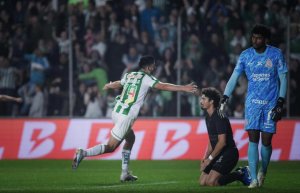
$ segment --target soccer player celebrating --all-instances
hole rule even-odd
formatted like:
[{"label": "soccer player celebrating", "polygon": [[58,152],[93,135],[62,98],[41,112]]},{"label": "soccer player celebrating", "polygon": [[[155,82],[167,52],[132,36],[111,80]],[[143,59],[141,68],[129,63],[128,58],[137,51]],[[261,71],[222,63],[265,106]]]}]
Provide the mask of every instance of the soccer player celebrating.
[{"label": "soccer player celebrating", "polygon": [[200,185],[205,186],[219,186],[226,185],[234,181],[241,181],[245,185],[250,185],[251,179],[249,172],[248,167],[244,167],[235,171],[230,173],[236,165],[238,161],[239,157],[239,153],[234,140],[231,126],[228,118],[220,115],[217,110],[220,101],[221,95],[217,89],[211,87],[202,89],[202,94],[199,98],[200,105],[202,109],[206,111],[206,115],[205,118],[209,139],[208,147],[203,160],[200,167],[202,172],[199,181]]},{"label": "soccer player celebrating", "polygon": [[[234,70],[226,86],[223,97],[221,102],[220,111],[222,113],[223,108],[234,89],[238,79],[242,72],[244,72],[248,80],[248,90],[245,105],[245,128],[248,133],[249,138],[248,155],[248,160],[252,181],[248,188],[254,188],[262,186],[266,175],[268,166],[272,152],[272,138],[276,131],[276,122],[281,119],[283,106],[287,88],[287,65],[281,50],[267,44],[268,41],[271,35],[269,28],[263,25],[256,25],[252,30],[251,34],[252,46],[242,52]],[[262,161],[261,168],[257,173],[257,168],[259,160],[258,146],[260,138],[262,139],[261,154]]]},{"label": "soccer player celebrating", "polygon": [[121,182],[137,180],[137,177],[131,174],[128,168],[131,150],[135,141],[135,135],[132,127],[139,113],[139,111],[150,88],[155,88],[160,90],[173,91],[181,91],[189,93],[195,93],[197,90],[197,86],[192,83],[187,85],[177,85],[161,82],[151,75],[155,70],[156,66],[155,59],[151,56],[143,56],[139,62],[140,71],[134,72],[126,73],[121,80],[109,83],[104,86],[104,90],[111,89],[116,89],[123,88],[121,95],[116,98],[116,103],[112,115],[112,119],[114,123],[114,127],[112,129],[110,138],[107,144],[100,144],[85,150],[81,149],[76,149],[75,157],[72,164],[72,168],[76,169],[84,157],[95,156],[112,152],[120,145],[123,140],[126,140],[122,152],[122,170],[120,178]]}]

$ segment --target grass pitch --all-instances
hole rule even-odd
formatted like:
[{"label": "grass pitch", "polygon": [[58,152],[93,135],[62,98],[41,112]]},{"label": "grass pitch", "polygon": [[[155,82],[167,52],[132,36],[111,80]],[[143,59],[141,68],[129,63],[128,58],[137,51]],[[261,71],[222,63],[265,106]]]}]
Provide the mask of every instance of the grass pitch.
[{"label": "grass pitch", "polygon": [[[71,170],[71,160],[0,160],[0,192],[35,192],[64,193],[68,192],[77,193],[92,193],[96,192],[105,193],[110,193],[114,192],[121,193],[129,192],[134,193],[138,192],[165,193],[176,193],[183,192],[192,193],[196,192],[207,193],[232,193],[230,192],[241,193],[245,192],[254,193],[258,192],[261,193],[300,193],[300,162],[271,162],[268,174],[264,187],[257,189],[249,189],[241,184],[236,182],[224,187],[201,187],[198,185],[199,171],[199,161],[131,161],[131,168],[139,178],[137,182],[120,183],[119,178],[121,165],[120,161],[96,160],[84,160],[76,171]],[[245,165],[247,162],[241,162],[237,165]]]}]

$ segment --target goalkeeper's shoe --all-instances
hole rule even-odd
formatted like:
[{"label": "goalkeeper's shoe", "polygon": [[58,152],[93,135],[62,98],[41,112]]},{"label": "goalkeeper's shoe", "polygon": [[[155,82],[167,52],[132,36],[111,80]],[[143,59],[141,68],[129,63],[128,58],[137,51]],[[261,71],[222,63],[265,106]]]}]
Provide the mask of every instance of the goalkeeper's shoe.
[{"label": "goalkeeper's shoe", "polygon": [[258,183],[258,179],[257,181],[256,179],[252,181],[248,187],[248,188],[252,189],[253,188],[258,188],[259,187]]},{"label": "goalkeeper's shoe", "polygon": [[245,186],[249,186],[250,185],[252,180],[249,168],[250,167],[246,166],[240,169],[240,171],[241,171],[243,175],[242,182]]},{"label": "goalkeeper's shoe", "polygon": [[258,186],[261,187],[263,186],[265,179],[265,174],[261,171],[259,171],[258,174]]},{"label": "goalkeeper's shoe", "polygon": [[72,169],[77,169],[81,161],[83,160],[84,156],[84,150],[82,149],[77,149],[75,154],[74,159],[72,163]]},{"label": "goalkeeper's shoe", "polygon": [[128,172],[122,172],[120,177],[120,181],[123,182],[135,181],[139,178],[136,176],[132,175],[132,173],[127,171]]}]

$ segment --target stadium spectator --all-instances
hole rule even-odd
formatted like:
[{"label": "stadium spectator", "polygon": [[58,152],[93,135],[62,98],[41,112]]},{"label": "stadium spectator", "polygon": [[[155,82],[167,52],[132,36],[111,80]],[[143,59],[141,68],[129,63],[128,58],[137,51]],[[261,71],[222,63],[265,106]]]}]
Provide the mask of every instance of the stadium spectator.
[{"label": "stadium spectator", "polygon": [[137,41],[139,39],[138,26],[137,28],[136,23],[132,22],[129,18],[124,18],[123,23],[123,24],[120,29],[119,31],[125,35],[128,41],[133,42]]},{"label": "stadium spectator", "polygon": [[[18,79],[20,76],[20,71],[16,68],[12,66],[10,62],[6,57],[2,56],[0,56],[0,93],[5,95],[14,96],[16,95],[16,89],[18,85]],[[10,101],[8,102],[0,102],[0,115],[5,116],[11,116],[13,113],[13,108],[14,104]]]},{"label": "stadium spectator", "polygon": [[197,21],[197,20],[196,16],[194,12],[193,12],[189,14],[187,12],[186,21],[187,22],[184,22],[182,27],[183,39],[185,42],[192,34],[196,34],[198,38],[199,36],[201,31],[201,27]]},{"label": "stadium spectator", "polygon": [[26,60],[28,60],[30,64],[30,83],[34,88],[34,85],[38,84],[42,86],[43,86],[46,80],[46,71],[50,66],[48,60],[44,55],[43,50],[41,50],[41,48],[36,47],[38,48],[35,48],[34,53],[30,54],[27,54],[24,56]]},{"label": "stadium spectator", "polygon": [[89,93],[89,99],[88,99],[86,111],[84,117],[87,118],[99,118],[103,116],[104,115],[102,110],[103,104],[103,98],[101,95],[101,94],[98,89],[97,85],[93,85],[91,88],[91,93]]},{"label": "stadium spectator", "polygon": [[153,39],[155,35],[155,31],[154,27],[155,23],[159,20],[160,14],[161,14],[159,9],[153,6],[153,0],[146,0],[146,7],[140,14],[140,27],[141,31],[147,31],[151,38]]},{"label": "stadium spectator", "polygon": [[166,78],[167,80],[167,82],[175,82],[176,80],[176,72],[174,68],[175,62],[175,58],[174,53],[171,48],[166,48],[164,52],[162,57],[162,69],[161,76]]},{"label": "stadium spectator", "polygon": [[[290,57],[298,57],[300,46],[298,25],[300,20],[299,1],[274,1],[270,0],[264,1],[222,1],[218,0],[212,1],[185,0],[179,1],[161,0],[140,0],[110,1],[102,0],[90,1],[86,0],[58,1],[39,1],[33,0],[27,1],[16,0],[12,1],[2,1],[0,8],[0,55],[5,55],[14,67],[21,71],[20,83],[14,91],[26,84],[30,75],[30,70],[24,61],[24,53],[31,53],[37,47],[44,52],[44,57],[48,60],[50,72],[58,66],[60,51],[69,55],[73,62],[73,82],[78,82],[78,76],[81,72],[82,66],[90,59],[92,47],[96,40],[97,34],[101,34],[101,44],[93,48],[100,52],[107,66],[108,79],[112,81],[120,79],[124,66],[122,62],[122,56],[128,49],[129,45],[135,46],[141,55],[149,54],[162,59],[167,43],[173,44],[173,57],[174,62],[180,54],[184,60],[184,64],[195,67],[189,75],[199,84],[203,81],[208,86],[212,86],[209,80],[199,75],[199,68],[206,70],[211,58],[218,56],[220,70],[223,74],[221,81],[232,74],[223,70],[234,64],[245,45],[245,40],[251,39],[244,32],[249,31],[255,23],[264,23],[270,25],[272,36],[271,44],[281,49],[285,46],[289,52]],[[205,49],[196,49],[196,53],[187,51],[193,48],[186,49],[186,43],[191,36],[195,36],[200,40],[199,47],[205,45]],[[166,28],[168,32],[170,41],[161,42],[159,53],[153,38],[162,30]],[[289,116],[298,116],[300,112],[294,111],[298,100],[294,100],[292,92],[290,98]],[[193,60],[193,65],[185,59],[187,55],[201,56],[200,63]],[[178,21],[181,21],[181,33],[182,45],[176,45],[178,36]],[[229,102],[234,102],[227,108],[229,115],[233,115],[236,104],[234,98]],[[46,76],[44,87],[46,93],[50,88],[51,77]],[[52,33],[56,34],[60,40],[61,31],[64,41],[58,42],[53,38]],[[178,46],[182,46],[181,53],[176,53]],[[171,72],[176,79],[171,81],[177,81],[176,72]],[[287,34],[290,38],[290,45],[286,41]],[[245,93],[241,93],[238,97],[245,98]],[[69,34],[68,26],[70,20],[71,30]],[[158,79],[164,78],[163,72]],[[71,42],[67,34],[72,35]],[[172,114],[163,114],[164,117]],[[72,49],[67,48],[72,45]],[[35,89],[33,85],[31,91]],[[28,103],[24,101],[23,105]]]},{"label": "stadium spectator", "polygon": [[65,75],[68,74],[68,55],[64,53],[61,53],[59,59],[59,64],[54,67],[56,68],[52,68],[49,76],[49,80],[50,84],[48,86],[48,93],[49,91],[48,98],[50,102],[51,100],[51,105],[49,105],[47,111],[47,115],[55,116],[66,115],[67,115],[68,103],[68,98],[67,100],[68,93],[66,92],[68,88],[68,77]]},{"label": "stadium spectator", "polygon": [[76,116],[83,116],[85,114],[86,110],[86,103],[85,105],[84,100],[85,94],[87,89],[85,84],[84,83],[80,83],[78,88],[76,88],[75,93],[75,101],[76,99],[75,103],[74,110],[73,114]]},{"label": "stadium spectator", "polygon": [[148,33],[146,31],[142,31],[140,37],[141,37],[136,44],[136,45],[138,52],[142,54],[143,55],[147,54],[151,48],[151,46],[152,48],[154,44],[153,42],[149,37]]},{"label": "stadium spectator", "polygon": [[[249,138],[248,155],[248,159],[252,180],[251,184],[247,187],[254,188],[262,186],[264,182],[272,152],[272,138],[276,131],[276,123],[281,119],[283,112],[283,106],[286,94],[287,86],[287,65],[280,49],[267,44],[271,35],[271,31],[267,26],[261,25],[255,25],[251,32],[252,47],[249,48],[242,52],[234,70],[226,86],[220,110],[222,110],[226,102],[233,91],[241,73],[245,72],[248,82],[248,92],[245,104],[245,118],[246,120],[245,129],[248,133]],[[261,151],[262,167],[258,173],[257,170],[259,159],[258,145],[261,137],[262,141]]]},{"label": "stadium spectator", "polygon": [[92,47],[94,43],[94,38],[95,40],[94,34],[91,28],[87,28],[86,31],[86,33],[84,37],[85,42],[86,54],[89,55],[90,55],[92,48]]},{"label": "stadium spectator", "polygon": [[107,44],[105,42],[105,34],[103,33],[99,33],[97,34],[96,35],[96,41],[94,45],[92,46],[91,50],[96,50],[102,59],[103,58],[105,57],[105,54],[107,50]]},{"label": "stadium spectator", "polygon": [[29,116],[32,117],[43,117],[45,114],[45,101],[43,89],[41,85],[37,84],[35,86],[35,93],[32,99],[31,104],[29,111]]},{"label": "stadium spectator", "polygon": [[124,64],[122,62],[123,55],[125,54],[127,49],[128,49],[128,45],[127,40],[125,35],[121,33],[118,33],[114,39],[108,44],[108,48],[106,58],[106,60],[109,65],[109,80],[114,81],[120,79],[121,76],[125,68]]},{"label": "stadium spectator", "polygon": [[92,51],[92,58],[89,62],[89,63],[84,66],[88,68],[84,73],[79,74],[79,80],[92,82],[96,82],[98,87],[99,91],[104,94],[106,92],[102,90],[102,89],[106,82],[108,82],[107,73],[107,68],[105,63],[104,63],[103,59],[101,59],[97,51]]},{"label": "stadium spectator", "polygon": [[109,18],[110,18],[109,25],[107,29],[108,34],[110,34],[110,38],[111,40],[115,38],[116,35],[120,29],[120,25],[118,21],[117,22],[118,17],[117,19],[117,14],[113,12],[112,12]]},{"label": "stadium spectator", "polygon": [[128,53],[125,53],[122,58],[122,61],[125,66],[125,68],[122,75],[124,75],[126,73],[137,70],[139,66],[139,61],[141,57],[141,56],[137,51],[136,47],[132,46],[127,50],[129,50]]},{"label": "stadium spectator", "polygon": [[203,45],[200,39],[197,35],[193,34],[190,34],[189,38],[187,40],[184,44],[183,49],[183,53],[185,60],[185,64],[186,64],[185,68],[189,71],[189,73],[194,81],[195,80],[198,83],[200,83],[201,79],[201,77],[197,75],[199,75],[199,73],[204,71],[205,67],[202,62],[204,49],[203,46]]},{"label": "stadium spectator", "polygon": [[243,30],[240,28],[236,28],[238,29],[235,29],[234,35],[231,41],[230,40],[230,44],[231,48],[233,48],[237,46],[238,45],[239,45],[243,48],[241,49],[245,49],[247,45],[247,40],[243,33]]},{"label": "stadium spectator", "polygon": [[193,84],[183,85],[176,85],[168,83],[163,83],[159,81],[151,75],[155,70],[156,66],[154,58],[151,56],[144,56],[140,59],[139,66],[141,70],[137,72],[126,73],[121,80],[109,83],[104,86],[104,90],[111,89],[119,89],[123,87],[123,91],[121,96],[117,97],[117,101],[112,114],[112,118],[115,125],[112,129],[110,138],[107,144],[100,144],[85,150],[77,148],[74,160],[72,165],[73,169],[77,168],[84,157],[94,156],[112,152],[120,145],[123,140],[125,140],[122,153],[122,172],[120,178],[121,182],[128,181],[134,181],[138,178],[129,173],[128,168],[131,150],[134,144],[135,139],[135,135],[132,129],[133,124],[139,113],[140,108],[143,103],[149,89],[150,88],[155,88],[161,90],[176,91],[180,91],[189,93],[193,93],[197,91],[197,86]]},{"label": "stadium spectator", "polygon": [[21,70],[24,70],[26,67],[24,60],[25,48],[24,46],[25,42],[25,36],[23,32],[23,29],[19,24],[14,31],[15,34],[13,38],[12,39],[11,51],[9,55],[9,58],[12,64],[12,66],[16,67]]},{"label": "stadium spectator", "polygon": [[57,38],[54,30],[53,33],[53,37],[57,42],[59,46],[59,52],[62,53],[68,54],[69,52],[69,48],[71,43],[66,30],[64,30],[60,32],[60,36],[58,37]]},{"label": "stadium spectator", "polygon": [[169,32],[169,36],[171,40],[175,42],[176,40],[177,31],[177,27],[178,11],[176,9],[172,9],[170,14],[169,17],[169,21],[163,26],[168,29],[166,30]]},{"label": "stadium spectator", "polygon": [[166,29],[168,28],[163,28],[159,30],[157,35],[155,39],[155,45],[158,50],[159,54],[162,55],[165,49],[170,48],[173,50],[174,50],[174,42],[171,38],[168,30]]},{"label": "stadium spectator", "polygon": [[200,185],[205,186],[221,186],[226,185],[235,181],[241,181],[245,185],[249,185],[251,181],[250,175],[248,169],[248,167],[244,167],[233,172],[231,172],[236,165],[239,159],[239,153],[234,140],[231,126],[228,117],[221,117],[217,110],[220,101],[221,95],[219,91],[212,87],[202,89],[202,93],[199,96],[199,102],[202,109],[206,111],[205,119],[206,123],[209,140],[206,152],[200,166],[201,175],[199,181]]},{"label": "stadium spectator", "polygon": [[[210,85],[214,87],[217,87],[221,77],[223,73],[219,66],[219,62],[217,58],[215,57],[214,57],[210,59],[208,68],[203,72],[205,72],[203,76],[204,80],[206,80],[209,84]],[[205,86],[204,84],[201,85]]]},{"label": "stadium spectator", "polygon": [[114,90],[110,90],[107,92],[106,99],[106,110],[105,117],[110,118],[111,118],[115,103],[115,96],[116,98],[115,92]]}]

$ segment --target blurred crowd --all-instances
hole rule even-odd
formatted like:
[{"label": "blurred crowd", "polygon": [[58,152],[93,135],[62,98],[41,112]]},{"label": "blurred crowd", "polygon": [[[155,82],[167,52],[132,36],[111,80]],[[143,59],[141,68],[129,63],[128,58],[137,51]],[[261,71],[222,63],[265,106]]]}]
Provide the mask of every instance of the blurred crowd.
[{"label": "blurred crowd", "polygon": [[[249,46],[251,28],[257,23],[262,23],[267,25],[271,28],[272,34],[271,44],[279,48],[286,54],[288,49],[291,53],[286,57],[289,67],[289,75],[290,93],[289,104],[290,116],[300,116],[299,102],[300,68],[300,0],[139,0],[0,0],[0,94],[23,97],[23,104],[5,103],[0,103],[0,116],[28,116],[33,117],[56,116],[69,116],[69,76],[73,75],[73,116],[90,118],[109,117],[114,103],[114,99],[121,91],[110,91],[104,92],[102,88],[106,82],[119,80],[124,73],[137,70],[139,58],[143,55],[153,55],[157,60],[159,66],[154,75],[160,80],[174,83],[178,82],[177,71],[181,71],[181,84],[186,84],[192,81],[196,82],[199,87],[213,86],[223,91],[236,63],[240,53]],[[176,116],[177,102],[176,94],[163,91],[153,90],[147,97],[149,102],[145,103],[140,112],[141,116]],[[244,98],[247,90],[245,77],[241,77],[233,95],[230,99],[227,115],[241,119],[244,115]],[[200,116],[203,112],[199,109],[197,98],[191,95],[181,95],[181,116]],[[181,34],[181,45],[177,45],[177,35]],[[177,24],[180,17],[181,22],[179,33]],[[69,62],[72,62],[72,74],[69,70]],[[181,60],[176,59],[181,54]]]}]

